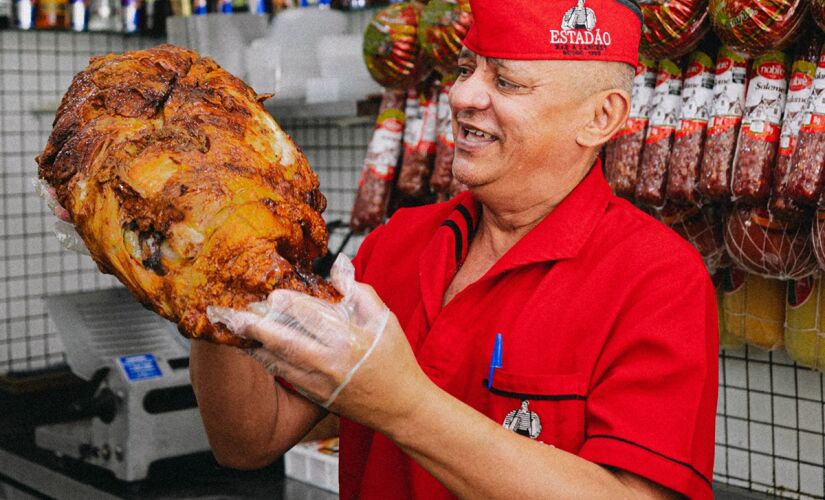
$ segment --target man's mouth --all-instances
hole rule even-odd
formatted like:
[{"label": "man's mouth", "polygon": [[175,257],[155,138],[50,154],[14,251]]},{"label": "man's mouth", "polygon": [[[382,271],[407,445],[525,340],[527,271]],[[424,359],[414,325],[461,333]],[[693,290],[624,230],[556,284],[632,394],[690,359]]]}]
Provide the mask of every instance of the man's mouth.
[{"label": "man's mouth", "polygon": [[462,137],[467,140],[471,142],[491,142],[497,140],[496,136],[490,133],[473,127],[462,125],[461,127]]}]

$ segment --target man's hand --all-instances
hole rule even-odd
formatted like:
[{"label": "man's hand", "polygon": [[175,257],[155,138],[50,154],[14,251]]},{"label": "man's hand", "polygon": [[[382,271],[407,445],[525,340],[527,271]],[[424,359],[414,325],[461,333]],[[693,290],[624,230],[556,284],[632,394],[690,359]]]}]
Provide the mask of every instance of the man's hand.
[{"label": "man's hand", "polygon": [[35,178],[31,181],[39,196],[44,200],[51,211],[58,220],[54,222],[53,230],[58,240],[65,249],[88,255],[89,253],[82,239],[75,229],[68,211],[60,205],[56,198],[56,194],[55,189],[44,180]]},{"label": "man's hand", "polygon": [[339,304],[333,304],[292,290],[274,290],[266,301],[250,305],[246,312],[210,306],[207,311],[211,321],[223,323],[236,334],[259,341],[263,346],[250,350],[250,354],[264,365],[271,373],[284,379],[307,397],[324,407],[366,424],[379,427],[405,415],[415,403],[415,388],[430,383],[419,367],[397,320],[370,286],[355,282],[353,266],[345,256],[339,256],[332,270],[332,284],[345,296]]}]

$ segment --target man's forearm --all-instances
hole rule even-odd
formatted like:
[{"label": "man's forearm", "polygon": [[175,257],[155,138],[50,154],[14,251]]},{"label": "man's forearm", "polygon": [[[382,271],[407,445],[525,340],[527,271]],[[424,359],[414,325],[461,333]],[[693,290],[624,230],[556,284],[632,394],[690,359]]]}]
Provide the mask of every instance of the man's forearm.
[{"label": "man's forearm", "polygon": [[[634,498],[673,498],[670,492],[630,474],[615,473],[601,466],[559,449],[513,433],[434,386],[419,398],[420,403],[415,412],[404,422],[394,422],[384,432],[408,454],[456,495],[463,498]],[[501,469],[502,464],[518,464],[517,468],[508,466],[506,474],[493,472]]]},{"label": "man's forearm", "polygon": [[210,444],[218,461],[227,466],[247,469],[265,466],[289,448],[314,425],[324,412],[305,400],[289,393],[275,383],[271,375],[262,368],[253,358],[234,348],[216,345],[201,341],[193,341],[190,356],[190,374]]}]

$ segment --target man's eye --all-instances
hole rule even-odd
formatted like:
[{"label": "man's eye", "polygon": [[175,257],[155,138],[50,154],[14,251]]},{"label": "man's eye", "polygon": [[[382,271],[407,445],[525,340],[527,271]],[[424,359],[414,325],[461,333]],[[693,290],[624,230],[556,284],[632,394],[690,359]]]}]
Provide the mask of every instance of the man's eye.
[{"label": "man's eye", "polygon": [[468,66],[464,65],[460,65],[459,67],[458,65],[458,73],[459,77],[464,77],[468,76],[472,74],[472,70],[473,69]]},{"label": "man's eye", "polygon": [[500,77],[496,77],[496,85],[500,88],[506,90],[516,90],[522,87],[520,85],[516,84],[509,81]]}]

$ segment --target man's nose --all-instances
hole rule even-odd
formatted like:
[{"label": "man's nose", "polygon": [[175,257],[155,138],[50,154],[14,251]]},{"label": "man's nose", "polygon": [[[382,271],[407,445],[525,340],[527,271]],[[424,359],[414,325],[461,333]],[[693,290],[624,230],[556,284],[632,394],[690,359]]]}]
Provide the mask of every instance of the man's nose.
[{"label": "man's nose", "polygon": [[482,72],[477,70],[472,74],[456,81],[450,91],[449,98],[450,107],[455,112],[466,110],[483,110],[490,106],[490,89]]}]

